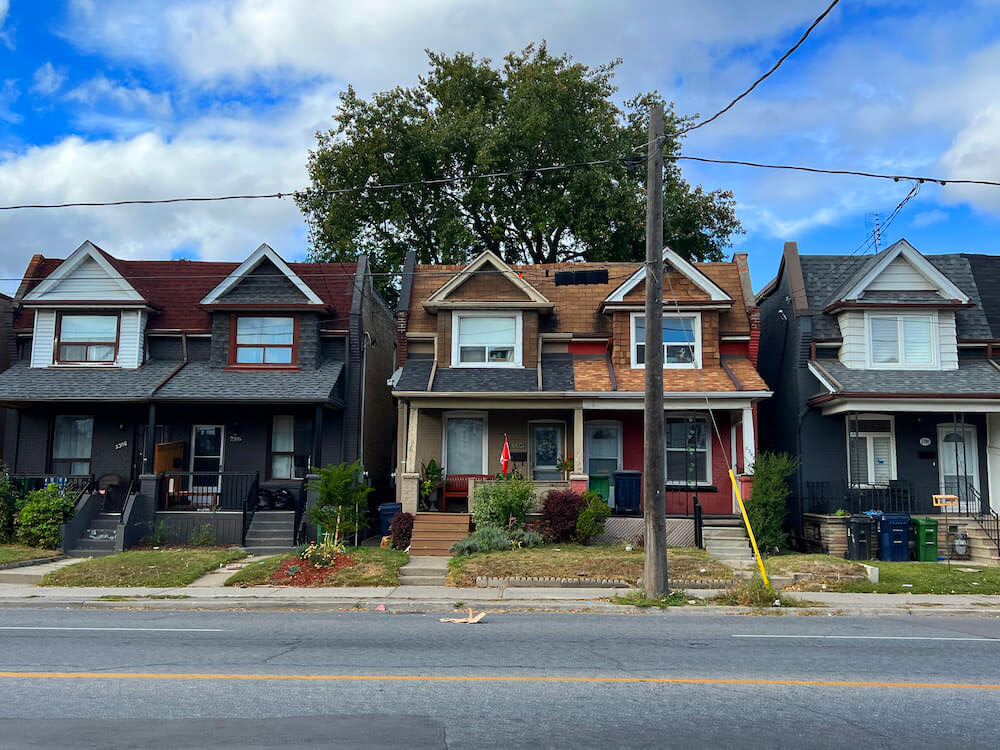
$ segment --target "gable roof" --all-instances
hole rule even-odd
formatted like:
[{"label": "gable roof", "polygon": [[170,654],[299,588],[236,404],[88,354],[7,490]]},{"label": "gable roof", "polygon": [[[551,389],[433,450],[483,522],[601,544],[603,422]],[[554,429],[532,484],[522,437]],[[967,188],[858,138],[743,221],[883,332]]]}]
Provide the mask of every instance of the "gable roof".
[{"label": "gable roof", "polygon": [[23,295],[23,302],[69,300],[74,297],[55,296],[60,286],[74,277],[73,273],[88,264],[96,265],[99,276],[103,273],[103,279],[113,291],[110,299],[141,303],[146,301],[141,293],[128,282],[111,261],[109,255],[88,240],[82,243],[69,257],[64,260],[43,279]]},{"label": "gable roof", "polygon": [[[538,308],[551,309],[552,303],[533,286],[524,280],[522,274],[516,271],[491,251],[486,250],[475,259],[424,300],[423,305],[426,310],[433,311],[443,307],[470,306],[469,300],[448,300],[449,296],[470,280],[488,264],[493,266],[515,289],[524,295],[525,300],[517,300],[516,305],[520,308]],[[496,307],[497,303],[491,300],[490,305]]]},{"label": "gable roof", "polygon": [[289,266],[272,248],[263,242],[256,250],[206,296],[201,300],[201,304],[209,305],[218,303],[221,297],[234,288],[248,275],[261,264],[268,261],[276,267],[302,294],[310,304],[323,305],[323,301]]},{"label": "gable roof", "polygon": [[[663,255],[664,263],[675,269],[708,295],[710,300],[717,302],[733,302],[732,297],[724,291],[707,276],[669,248],[665,248]],[[638,270],[616,289],[604,299],[604,303],[619,302],[624,301],[626,295],[644,281],[646,276],[645,265],[641,265]]]}]

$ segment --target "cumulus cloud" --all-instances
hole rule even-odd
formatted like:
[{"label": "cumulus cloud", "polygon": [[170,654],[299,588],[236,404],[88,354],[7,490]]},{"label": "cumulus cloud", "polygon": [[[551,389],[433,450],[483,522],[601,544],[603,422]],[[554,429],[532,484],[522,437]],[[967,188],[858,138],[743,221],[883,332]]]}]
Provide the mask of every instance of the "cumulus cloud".
[{"label": "cumulus cloud", "polygon": [[940,209],[925,210],[915,214],[911,223],[915,228],[924,228],[948,219],[948,214],[944,211]]},{"label": "cumulus cloud", "polygon": [[5,24],[9,9],[9,0],[0,0],[0,42],[12,50],[14,49],[13,41],[9,33],[5,28]]},{"label": "cumulus cloud", "polygon": [[47,62],[35,70],[33,77],[33,84],[31,88],[32,92],[44,96],[50,96],[59,91],[66,79],[66,73],[64,68],[58,68],[52,65],[51,60]]},{"label": "cumulus cloud", "polygon": [[93,106],[99,103],[109,103],[128,113],[144,113],[155,119],[164,119],[172,114],[171,94],[165,92],[156,94],[140,86],[129,86],[112,81],[102,74],[87,81],[66,94],[66,99]]},{"label": "cumulus cloud", "polygon": [[5,79],[0,86],[0,120],[12,123],[17,123],[22,120],[22,116],[13,109],[13,106],[20,96],[20,90],[17,79]]}]

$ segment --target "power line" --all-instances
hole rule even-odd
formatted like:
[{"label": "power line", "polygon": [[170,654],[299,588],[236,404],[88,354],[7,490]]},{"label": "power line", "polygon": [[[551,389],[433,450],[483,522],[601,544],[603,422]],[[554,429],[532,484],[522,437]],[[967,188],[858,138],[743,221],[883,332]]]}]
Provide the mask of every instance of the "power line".
[{"label": "power line", "polygon": [[834,0],[813,22],[794,45],[780,57],[777,62],[748,88],[735,98],[720,111],[708,118],[679,131],[678,135],[682,135],[712,122],[730,110],[742,99],[748,95],[761,83],[775,72],[787,58],[791,56],[805,41],[811,33],[840,1]]}]

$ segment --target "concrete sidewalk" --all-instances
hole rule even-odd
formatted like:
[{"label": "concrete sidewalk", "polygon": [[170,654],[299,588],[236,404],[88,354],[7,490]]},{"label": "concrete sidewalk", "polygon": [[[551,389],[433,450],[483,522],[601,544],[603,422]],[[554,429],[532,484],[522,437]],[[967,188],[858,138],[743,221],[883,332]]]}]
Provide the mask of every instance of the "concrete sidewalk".
[{"label": "concrete sidewalk", "polygon": [[[383,609],[388,612],[450,612],[461,606],[494,611],[524,611],[635,613],[683,615],[767,613],[771,614],[876,616],[885,615],[961,615],[1000,617],[1000,596],[887,594],[855,594],[815,592],[794,595],[821,606],[801,608],[769,608],[764,610],[723,606],[696,606],[674,607],[664,610],[619,605],[603,600],[625,592],[621,589],[585,588],[463,588],[436,586],[361,587],[357,588],[225,587],[123,588],[41,587],[17,584],[0,585],[0,607],[118,607],[153,609],[253,609],[330,611]],[[709,590],[685,591],[691,601],[699,602],[719,592]]]}]

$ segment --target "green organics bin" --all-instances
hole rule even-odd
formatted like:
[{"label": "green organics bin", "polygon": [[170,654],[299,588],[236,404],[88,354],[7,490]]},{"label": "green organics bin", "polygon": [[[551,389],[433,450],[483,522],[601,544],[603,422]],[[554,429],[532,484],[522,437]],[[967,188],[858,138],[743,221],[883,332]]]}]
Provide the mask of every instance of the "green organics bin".
[{"label": "green organics bin", "polygon": [[929,562],[937,562],[938,554],[938,523],[936,519],[920,517],[911,518],[912,536],[914,543],[913,556],[916,561]]},{"label": "green organics bin", "polygon": [[591,475],[589,479],[589,489],[600,495],[605,502],[608,502],[610,491],[609,474],[598,474],[596,475]]}]

